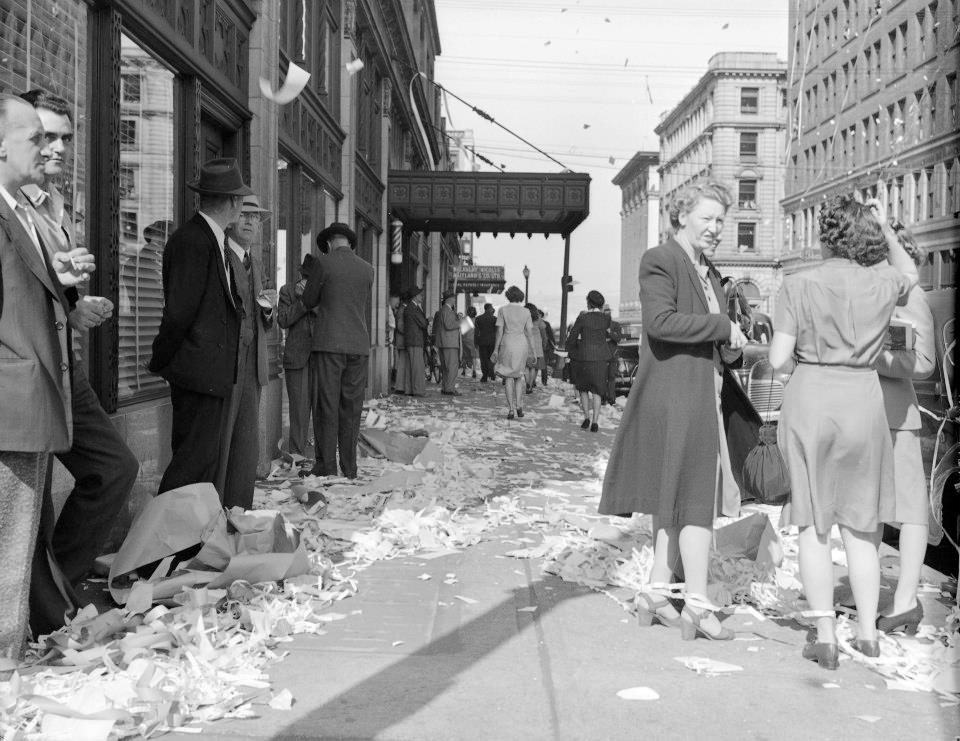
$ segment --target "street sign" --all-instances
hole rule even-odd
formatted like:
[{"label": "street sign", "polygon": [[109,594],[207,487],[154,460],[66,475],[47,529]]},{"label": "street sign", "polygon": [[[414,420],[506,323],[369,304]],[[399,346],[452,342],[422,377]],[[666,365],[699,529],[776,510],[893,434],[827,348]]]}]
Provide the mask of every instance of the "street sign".
[{"label": "street sign", "polygon": [[452,270],[455,288],[458,292],[467,293],[499,293],[503,291],[505,286],[505,271],[504,266],[461,265],[463,266],[453,266]]}]

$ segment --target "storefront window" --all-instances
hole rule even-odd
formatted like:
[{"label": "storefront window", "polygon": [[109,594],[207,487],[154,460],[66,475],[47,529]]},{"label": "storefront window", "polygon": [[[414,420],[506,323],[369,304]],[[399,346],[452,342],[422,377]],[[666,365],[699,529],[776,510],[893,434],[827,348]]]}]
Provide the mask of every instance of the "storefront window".
[{"label": "storefront window", "polygon": [[276,283],[278,287],[290,282],[287,272],[287,237],[289,225],[288,207],[290,195],[290,170],[289,163],[284,159],[279,159],[277,163],[277,172],[278,182],[277,199],[278,207],[276,213],[276,248],[277,252],[276,277]]},{"label": "storefront window", "polygon": [[174,188],[174,74],[128,36],[121,38],[121,68],[123,84],[121,97],[120,236],[119,343],[118,398],[121,403],[128,403],[164,393],[166,388],[165,380],[147,371],[153,340],[157,333],[163,309],[162,256],[166,242],[173,230]]}]

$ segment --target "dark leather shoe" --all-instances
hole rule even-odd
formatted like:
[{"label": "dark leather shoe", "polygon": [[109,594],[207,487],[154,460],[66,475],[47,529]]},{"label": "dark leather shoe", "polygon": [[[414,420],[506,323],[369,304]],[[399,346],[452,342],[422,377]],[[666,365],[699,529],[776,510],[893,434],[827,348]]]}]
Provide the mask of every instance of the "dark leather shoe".
[{"label": "dark leather shoe", "polygon": [[805,644],[802,653],[803,658],[817,662],[821,668],[831,670],[837,670],[839,663],[839,649],[837,643],[826,643],[813,642]]},{"label": "dark leather shoe", "polygon": [[856,649],[865,656],[871,658],[875,658],[880,656],[880,651],[879,642],[876,640],[865,640],[857,639],[855,642]]},{"label": "dark leather shoe", "polygon": [[597,423],[593,423],[590,427],[590,431],[595,433],[598,432],[598,425]]},{"label": "dark leather shoe", "polygon": [[878,616],[876,623],[876,627],[885,633],[899,632],[901,631],[909,635],[915,635],[922,620],[923,616],[923,610],[921,605],[918,601],[912,609],[896,615],[888,616]]},{"label": "dark leather shoe", "polygon": [[581,429],[586,430],[590,428],[591,423],[589,419],[584,419],[582,423],[581,424]]}]

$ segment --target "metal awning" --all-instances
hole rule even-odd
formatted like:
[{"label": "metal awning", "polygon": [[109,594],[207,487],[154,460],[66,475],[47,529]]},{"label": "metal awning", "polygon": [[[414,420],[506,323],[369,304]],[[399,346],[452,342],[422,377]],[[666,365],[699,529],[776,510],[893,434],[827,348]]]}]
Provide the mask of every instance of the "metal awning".
[{"label": "metal awning", "polygon": [[589,213],[589,194],[590,176],[583,173],[504,173],[445,171],[435,172],[390,170],[388,178],[388,207],[392,215],[403,223],[404,231],[513,234],[559,234],[566,237],[585,220]]}]

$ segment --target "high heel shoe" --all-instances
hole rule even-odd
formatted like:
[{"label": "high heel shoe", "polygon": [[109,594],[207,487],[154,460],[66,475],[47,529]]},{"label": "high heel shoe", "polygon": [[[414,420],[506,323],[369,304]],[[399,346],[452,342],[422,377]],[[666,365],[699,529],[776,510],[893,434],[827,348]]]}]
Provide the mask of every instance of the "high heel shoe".
[{"label": "high heel shoe", "polygon": [[825,643],[815,642],[809,642],[803,648],[802,653],[802,657],[809,660],[817,662],[821,668],[829,670],[837,670],[839,663],[839,649],[836,643],[829,642]]},{"label": "high heel shoe", "polygon": [[518,407],[517,412],[517,417],[519,418],[523,418],[524,414],[523,409]]},{"label": "high heel shoe", "polygon": [[681,615],[680,627],[682,639],[687,641],[694,640],[699,634],[710,640],[732,640],[735,632],[721,625],[718,632],[710,632],[701,624],[701,620],[714,612],[716,608],[711,605],[706,599],[697,595],[687,595]]},{"label": "high heel shoe", "polygon": [[507,420],[512,420],[515,418],[515,414],[513,411],[509,411],[507,416]]},{"label": "high heel shoe", "polygon": [[660,610],[672,606],[670,602],[665,598],[656,599],[648,593],[639,593],[636,598],[635,603],[637,610],[637,622],[642,627],[649,627],[656,622],[669,627],[678,627],[681,620],[680,616],[674,617],[668,617],[661,614]]},{"label": "high heel shoe", "polygon": [[923,610],[919,600],[912,609],[892,616],[878,616],[876,623],[877,629],[886,633],[899,632],[901,631],[909,635],[916,635],[919,625],[923,618]]},{"label": "high heel shoe", "polygon": [[589,429],[590,425],[591,424],[589,419],[584,419],[582,423],[581,424],[581,429],[585,430]]},{"label": "high heel shoe", "polygon": [[590,427],[590,431],[594,433],[598,432],[598,424],[596,423],[592,423]]},{"label": "high heel shoe", "polygon": [[855,648],[863,655],[870,658],[875,658],[880,656],[880,651],[879,642],[876,640],[869,640],[857,639],[855,642]]}]

